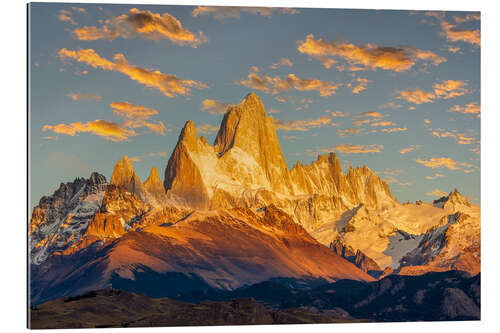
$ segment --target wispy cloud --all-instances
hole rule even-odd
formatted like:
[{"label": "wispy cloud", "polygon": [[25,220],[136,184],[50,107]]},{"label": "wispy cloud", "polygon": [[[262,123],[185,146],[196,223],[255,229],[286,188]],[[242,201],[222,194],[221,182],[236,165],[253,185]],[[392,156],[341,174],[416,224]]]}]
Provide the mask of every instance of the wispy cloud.
[{"label": "wispy cloud", "polygon": [[460,80],[445,80],[440,83],[437,83],[433,85],[435,95],[438,98],[448,99],[463,95],[470,92],[467,86],[467,82]]},{"label": "wispy cloud", "polygon": [[288,91],[291,89],[302,91],[317,91],[321,97],[328,97],[336,93],[337,89],[343,84],[329,81],[324,81],[314,78],[300,78],[293,74],[289,74],[283,78],[277,76],[273,77],[263,74],[258,73],[253,71],[248,74],[247,78],[240,81],[234,82],[237,84],[246,86],[253,89],[263,91],[267,93],[276,94],[283,91]]},{"label": "wispy cloud", "polygon": [[321,38],[315,39],[313,34],[309,34],[304,41],[298,41],[298,51],[311,57],[319,60],[325,68],[330,68],[337,63],[337,59],[342,59],[352,66],[361,66],[361,69],[377,70],[378,69],[388,70],[396,72],[403,72],[411,69],[417,61],[421,61],[435,65],[439,64],[446,61],[446,59],[428,50],[420,50],[409,47],[403,47],[381,46],[369,43],[367,44],[357,45],[340,40],[336,42],[334,41],[328,41]]},{"label": "wispy cloud", "polygon": [[162,15],[146,11],[142,11],[136,8],[133,8],[127,13],[105,20],[103,25],[99,27],[93,26],[85,26],[74,30],[73,33],[78,40],[90,41],[103,39],[112,41],[117,38],[129,39],[138,36],[148,39],[154,40],[167,39],[178,45],[189,45],[196,48],[198,45],[207,41],[207,39],[202,32],[197,35],[184,28],[179,20],[167,12]]},{"label": "wispy cloud", "polygon": [[442,138],[450,138],[456,141],[456,143],[463,145],[467,145],[472,144],[477,142],[476,138],[468,134],[459,132],[460,131],[454,130],[446,130],[441,128],[437,128],[435,129],[431,129],[432,133],[435,137]]},{"label": "wispy cloud", "polygon": [[77,25],[77,22],[73,19],[73,14],[77,13],[78,14],[86,14],[86,10],[83,8],[76,7],[72,7],[70,10],[66,9],[62,9],[58,11],[58,13],[57,17],[59,21],[69,23],[73,25]]},{"label": "wispy cloud", "polygon": [[289,121],[283,121],[279,119],[274,119],[275,126],[277,130],[286,131],[307,131],[313,128],[319,128],[327,125],[331,122],[331,118],[324,116],[313,119],[297,120],[293,121],[287,120]]},{"label": "wispy cloud", "polygon": [[283,66],[290,67],[294,66],[293,65],[292,61],[290,59],[286,58],[281,58],[280,61],[274,63],[270,66],[272,69],[276,69]]},{"label": "wispy cloud", "polygon": [[98,95],[100,94],[92,93],[85,94],[77,93],[70,93],[66,95],[74,101],[79,101],[94,100],[98,101],[102,100],[102,96]]},{"label": "wispy cloud", "polygon": [[358,134],[362,131],[360,129],[354,128],[347,128],[345,129],[340,129],[337,131],[337,135],[341,137],[345,137],[352,134]]},{"label": "wispy cloud", "polygon": [[396,184],[400,186],[408,186],[412,184],[411,182],[403,182],[401,181],[397,178],[394,176],[400,175],[404,173],[404,171],[400,169],[393,169],[387,168],[383,171],[379,173],[383,174],[385,176],[382,180],[389,184]]},{"label": "wispy cloud", "polygon": [[381,129],[381,132],[388,133],[394,133],[407,131],[409,129],[406,127],[394,127],[392,128],[385,128]]},{"label": "wispy cloud", "polygon": [[216,100],[210,99],[206,99],[202,101],[200,109],[203,111],[207,112],[214,115],[218,115],[226,113],[227,109],[232,104],[221,102]]},{"label": "wispy cloud", "polygon": [[466,106],[455,105],[448,110],[450,112],[458,112],[464,114],[470,114],[480,116],[481,106],[476,102],[472,102],[465,105]]},{"label": "wispy cloud", "polygon": [[359,77],[355,79],[358,84],[352,89],[353,94],[357,94],[364,90],[368,89],[367,88],[368,83],[371,82],[371,81],[365,78],[361,78]]},{"label": "wispy cloud", "polygon": [[408,147],[406,147],[404,148],[399,151],[401,155],[402,153],[403,155],[417,150],[422,146],[418,145],[412,145]]},{"label": "wispy cloud", "polygon": [[196,128],[197,131],[202,134],[209,134],[215,132],[219,130],[219,127],[214,125],[208,124],[200,124],[202,125],[197,125]]},{"label": "wispy cloud", "polygon": [[375,121],[370,124],[371,127],[384,127],[391,126],[395,125],[395,123],[391,121]]},{"label": "wispy cloud", "polygon": [[242,13],[247,13],[255,15],[259,15],[265,17],[271,17],[274,13],[294,15],[300,13],[300,11],[296,9],[290,8],[259,7],[245,7],[223,6],[199,6],[192,11],[192,17],[197,17],[207,15],[212,15],[216,19],[220,20],[225,19],[239,19]]},{"label": "wispy cloud", "polygon": [[152,153],[143,154],[131,157],[130,158],[131,161],[136,163],[141,161],[146,158],[159,157],[167,158],[168,157],[167,152],[150,152]]},{"label": "wispy cloud", "polygon": [[480,29],[461,29],[456,26],[459,24],[471,21],[476,21],[480,20],[480,15],[476,13],[469,14],[464,17],[460,17],[456,16],[454,18],[456,24],[449,22],[445,19],[445,12],[428,12],[424,15],[431,17],[433,17],[439,20],[442,29],[441,34],[450,42],[465,42],[477,46],[481,45],[480,33]]},{"label": "wispy cloud", "polygon": [[98,68],[107,71],[112,71],[119,72],[127,76],[131,79],[145,86],[156,89],[166,96],[171,98],[180,95],[186,96],[191,94],[191,88],[201,89],[208,88],[205,84],[192,80],[181,79],[174,75],[170,74],[165,74],[157,70],[152,70],[129,64],[124,55],[119,53],[114,55],[114,62],[102,57],[93,49],[80,49],[76,51],[63,48],[58,53],[59,58],[64,59],[72,59],[85,64],[94,68]]},{"label": "wispy cloud", "polygon": [[430,103],[437,99],[448,99],[463,95],[469,93],[470,91],[467,87],[467,82],[460,80],[444,80],[433,85],[433,91],[425,91],[417,87],[417,88],[396,91],[398,99],[403,99],[411,103],[417,104]]},{"label": "wispy cloud", "polygon": [[347,154],[359,154],[374,153],[378,153],[382,151],[384,147],[383,145],[377,144],[362,145],[346,144],[339,144],[330,149],[327,150],[330,151],[336,151],[340,153]]},{"label": "wispy cloud", "polygon": [[435,179],[444,177],[444,174],[436,173],[430,176],[426,176],[426,179],[429,180],[433,180]]},{"label": "wispy cloud", "polygon": [[68,10],[62,9],[63,10],[59,10],[57,17],[61,22],[67,22],[73,25],[77,25],[76,21],[72,18],[72,12]]},{"label": "wispy cloud", "polygon": [[341,117],[343,118],[348,116],[348,113],[342,112],[338,110],[333,111],[327,110],[325,110],[325,112],[330,114],[330,116],[335,117]]},{"label": "wispy cloud", "polygon": [[124,119],[123,126],[129,128],[137,128],[146,127],[151,131],[163,135],[167,129],[162,121],[158,121],[154,122],[149,120],[150,117],[159,113],[156,109],[146,107],[142,105],[137,105],[127,102],[114,102],[110,104],[113,114],[120,116]]},{"label": "wispy cloud", "polygon": [[378,112],[374,111],[369,111],[367,112],[363,112],[356,115],[352,117],[352,122],[354,126],[359,127],[363,125],[365,125],[379,122],[386,116]]},{"label": "wispy cloud", "polygon": [[129,137],[137,135],[135,131],[124,127],[116,123],[99,119],[94,121],[89,121],[84,123],[80,122],[75,122],[68,124],[47,125],[43,126],[42,131],[46,131],[50,130],[56,133],[74,136],[79,133],[91,133],[102,137],[107,140],[115,142],[127,140]]},{"label": "wispy cloud", "polygon": [[437,188],[436,189],[430,192],[426,193],[427,196],[436,197],[440,198],[441,197],[446,196],[449,194]]},{"label": "wispy cloud", "polygon": [[122,118],[122,125],[115,122],[98,119],[93,121],[81,122],[73,122],[68,124],[62,123],[54,125],[44,125],[42,129],[43,132],[49,131],[70,136],[74,136],[80,133],[90,133],[102,137],[107,140],[115,142],[124,141],[132,137],[142,134],[135,131],[139,128],[147,128],[148,131],[163,135],[167,129],[162,121],[152,121],[148,119],[152,116],[158,114],[157,110],[140,105],[136,105],[126,102],[114,102],[110,104],[112,113]]},{"label": "wispy cloud", "polygon": [[419,88],[412,89],[408,88],[407,90],[401,91],[397,91],[398,95],[399,94],[398,98],[403,99],[411,103],[417,104],[428,103],[433,102],[434,98],[436,97],[433,92],[426,92],[422,90]]},{"label": "wispy cloud", "polygon": [[421,164],[429,168],[434,169],[446,168],[450,170],[460,170],[466,172],[470,172],[473,165],[463,162],[458,162],[448,157],[439,157],[435,158],[433,157],[428,159],[416,159],[416,162]]}]

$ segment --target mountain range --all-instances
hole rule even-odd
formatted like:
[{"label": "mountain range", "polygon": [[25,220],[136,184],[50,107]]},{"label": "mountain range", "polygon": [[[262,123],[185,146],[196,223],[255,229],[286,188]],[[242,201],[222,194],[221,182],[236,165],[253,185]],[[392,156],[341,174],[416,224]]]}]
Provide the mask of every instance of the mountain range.
[{"label": "mountain range", "polygon": [[50,196],[42,197],[33,211],[29,229],[30,273],[30,299],[32,305],[63,297],[71,297],[109,288],[145,293],[152,297],[174,297],[181,294],[206,291],[232,291],[273,279],[289,279],[308,287],[348,280],[363,284],[376,283],[391,276],[419,276],[433,272],[462,271],[470,277],[480,274],[480,206],[469,203],[457,190],[433,202],[399,203],[393,196],[388,185],[366,166],[348,169],[345,173],[336,154],[319,155],[310,165],[303,165],[300,160],[289,170],[280,146],[272,116],[268,116],[260,98],[251,92],[239,104],[228,107],[213,144],[198,135],[193,121],[186,122],[165,168],[163,182],[156,167],[152,168],[149,177],[143,183],[136,173],[131,160],[126,156],[117,161],[109,183],[103,175],[92,173],[89,179],[76,178],[73,182],[64,183]]}]

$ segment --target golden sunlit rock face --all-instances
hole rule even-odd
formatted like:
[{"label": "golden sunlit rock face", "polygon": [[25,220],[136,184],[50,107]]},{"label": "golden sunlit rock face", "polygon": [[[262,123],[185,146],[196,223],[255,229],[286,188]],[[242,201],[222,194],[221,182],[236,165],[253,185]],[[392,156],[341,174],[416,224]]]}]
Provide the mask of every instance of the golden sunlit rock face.
[{"label": "golden sunlit rock face", "polygon": [[229,107],[223,119],[213,146],[197,136],[195,124],[191,121],[187,122],[182,131],[177,145],[168,163],[165,173],[165,188],[169,195],[181,198],[190,206],[203,209],[213,209],[231,207],[238,205],[258,207],[273,203],[293,216],[309,230],[333,212],[340,212],[363,203],[372,207],[392,206],[397,203],[390,193],[388,186],[366,167],[352,169],[345,175],[335,154],[319,155],[317,160],[310,165],[302,166],[299,162],[289,171],[276,134],[273,118],[267,115],[261,100],[257,95],[251,93],[237,105]]}]

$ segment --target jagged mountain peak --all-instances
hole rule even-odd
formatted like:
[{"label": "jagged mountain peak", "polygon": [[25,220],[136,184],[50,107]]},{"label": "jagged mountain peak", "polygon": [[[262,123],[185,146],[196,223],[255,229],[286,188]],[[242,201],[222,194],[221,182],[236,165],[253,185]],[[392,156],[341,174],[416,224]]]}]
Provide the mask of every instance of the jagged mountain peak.
[{"label": "jagged mountain peak", "polygon": [[459,205],[463,205],[469,207],[471,206],[467,199],[455,188],[453,191],[448,194],[448,196],[444,196],[438,199],[433,201],[433,205],[440,208],[445,208],[450,207],[448,208],[456,209],[458,204]]},{"label": "jagged mountain peak", "polygon": [[146,181],[145,180],[144,184],[148,183],[155,182],[158,180],[161,182],[157,168],[154,165],[151,169],[150,174]]},{"label": "jagged mountain peak", "polygon": [[259,145],[263,144],[262,139],[267,139],[261,135],[270,135],[268,144],[277,144],[277,139],[272,118],[268,117],[261,100],[255,93],[249,93],[241,102],[236,105],[230,106],[225,114],[215,140],[214,145],[217,149],[219,154],[223,154],[234,146]]},{"label": "jagged mountain peak", "polygon": [[185,124],[182,130],[181,131],[178,142],[180,143],[182,142],[188,146],[188,147],[193,149],[195,147],[197,139],[197,133],[195,124],[190,118]]},{"label": "jagged mountain peak", "polygon": [[151,169],[149,177],[147,179],[143,184],[144,188],[150,193],[156,196],[160,194],[164,194],[165,192],[163,184],[159,176],[159,174],[157,168],[153,166]]},{"label": "jagged mountain peak", "polygon": [[[228,195],[240,197],[242,191],[260,189],[270,191],[279,195],[293,196],[318,194],[335,197],[336,207],[353,207],[361,203],[376,205],[382,202],[389,203],[394,201],[387,185],[382,181],[367,167],[350,169],[348,177],[344,173],[336,153],[319,155],[317,160],[308,165],[303,165],[299,162],[289,170],[282,152],[272,117],[267,115],[261,99],[255,93],[250,93],[239,103],[229,107],[223,118],[213,146],[197,136],[196,127],[191,120],[186,123],[180,134],[178,142],[169,160],[165,173],[164,187],[167,192],[186,200],[187,205],[193,205],[198,208],[208,208],[213,204],[213,197],[224,201],[223,206],[227,206]],[[229,201],[234,205],[234,198]]]},{"label": "jagged mountain peak", "polygon": [[110,182],[110,184],[117,186],[123,186],[127,187],[131,181],[133,177],[135,182],[136,181],[140,182],[140,178],[136,174],[131,160],[130,160],[126,154],[123,159],[119,159],[115,165]]}]

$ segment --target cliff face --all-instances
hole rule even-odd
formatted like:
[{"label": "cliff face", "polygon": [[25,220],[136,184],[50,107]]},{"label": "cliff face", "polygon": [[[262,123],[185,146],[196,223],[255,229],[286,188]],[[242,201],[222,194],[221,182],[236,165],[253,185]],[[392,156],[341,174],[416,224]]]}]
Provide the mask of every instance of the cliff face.
[{"label": "cliff face", "polygon": [[244,152],[260,166],[265,177],[269,183],[269,188],[276,192],[284,194],[294,194],[285,159],[278,140],[272,116],[267,116],[262,102],[257,95],[250,93],[241,103],[230,108],[224,117],[214,143],[215,149],[219,156],[223,157],[226,154],[231,154],[232,149],[238,149]]},{"label": "cliff face", "polygon": [[329,248],[333,249],[333,252],[347,260],[355,265],[363,271],[373,276],[380,276],[382,271],[375,261],[367,256],[359,250],[355,250],[350,246],[345,243],[339,235],[330,243]]},{"label": "cliff face", "polygon": [[362,203],[371,207],[389,207],[398,203],[390,193],[388,186],[367,167],[352,169],[345,175],[336,154],[322,155],[310,165],[302,166],[299,161],[292,169],[288,170],[277,136],[272,117],[268,116],[259,97],[252,93],[237,105],[230,107],[224,116],[213,146],[209,145],[206,141],[197,137],[195,124],[188,120],[182,131],[177,144],[166,168],[164,185],[168,195],[176,198],[188,206],[198,209],[210,209],[240,207],[253,207],[258,208],[272,203],[290,214],[309,231],[323,222],[326,217],[354,207]]}]

